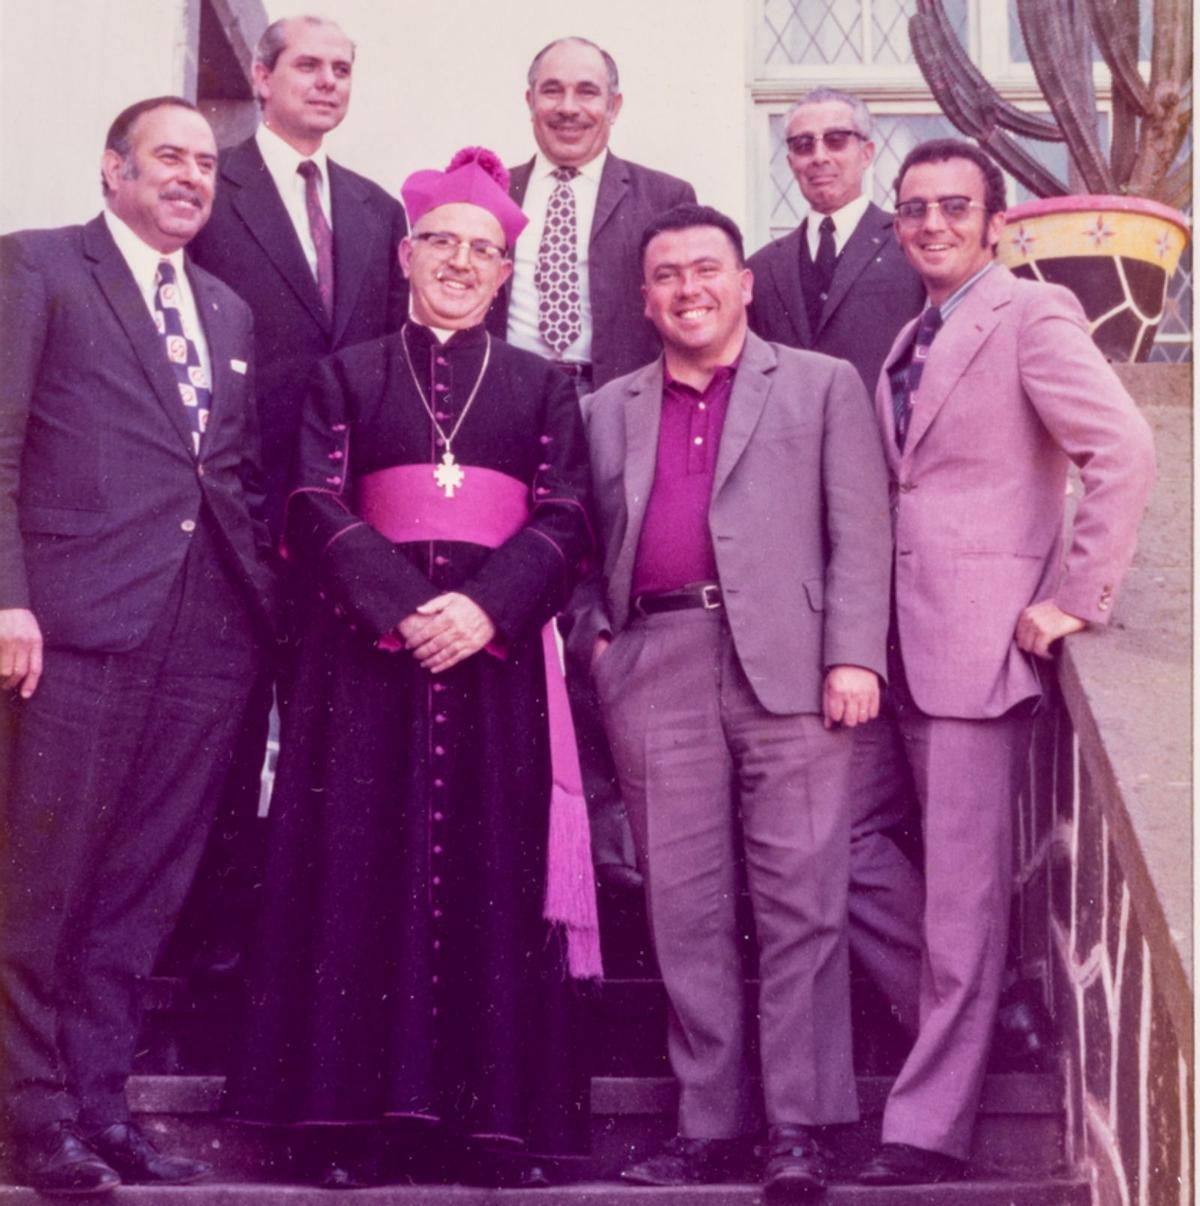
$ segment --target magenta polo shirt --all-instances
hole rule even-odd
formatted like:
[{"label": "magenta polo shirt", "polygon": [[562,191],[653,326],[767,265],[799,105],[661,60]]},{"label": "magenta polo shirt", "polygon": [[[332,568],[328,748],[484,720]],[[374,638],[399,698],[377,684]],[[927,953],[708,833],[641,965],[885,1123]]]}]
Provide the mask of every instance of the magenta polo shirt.
[{"label": "magenta polo shirt", "polygon": [[707,520],[721,435],[737,366],[736,360],[731,366],[718,366],[703,392],[672,378],[665,369],[655,476],[642,527],[632,579],[632,595],[675,590],[690,583],[717,580],[716,564]]}]

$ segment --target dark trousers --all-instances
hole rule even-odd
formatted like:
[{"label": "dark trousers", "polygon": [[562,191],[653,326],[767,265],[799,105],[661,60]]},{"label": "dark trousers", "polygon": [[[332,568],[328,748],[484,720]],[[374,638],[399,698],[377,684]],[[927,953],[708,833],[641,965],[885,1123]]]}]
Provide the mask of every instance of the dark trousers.
[{"label": "dark trousers", "polygon": [[29,701],[10,700],[9,783],[0,828],[6,837],[0,857],[0,1092],[12,1132],[19,1134],[54,1121],[77,1118],[90,1129],[128,1118],[124,1087],[136,1046],[139,990],[173,924],[205,843],[221,769],[259,660],[262,637],[240,582],[229,571],[206,521],[202,519],[164,609],[146,642],[130,653],[94,653],[50,648],[39,688]]}]

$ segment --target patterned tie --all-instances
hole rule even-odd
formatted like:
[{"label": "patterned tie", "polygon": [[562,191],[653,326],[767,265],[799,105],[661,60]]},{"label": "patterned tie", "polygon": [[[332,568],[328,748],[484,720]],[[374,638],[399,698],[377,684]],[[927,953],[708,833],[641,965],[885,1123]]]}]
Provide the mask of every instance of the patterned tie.
[{"label": "patterned tie", "polygon": [[322,302],[327,314],[332,318],[334,295],[334,273],[331,229],[320,204],[318,187],[320,178],[320,168],[312,160],[304,160],[298,166],[297,170],[305,180],[305,199],[312,240],[316,251],[317,265],[316,279]]},{"label": "patterned tie", "polygon": [[560,166],[551,173],[557,183],[550,196],[534,276],[534,284],[539,300],[538,333],[559,357],[577,340],[581,331],[580,299],[577,248],[576,198],[569,182],[579,173],[577,168]]},{"label": "patterned tie", "polygon": [[932,343],[943,322],[940,310],[935,306],[929,306],[922,314],[918,323],[911,356],[903,389],[893,391],[893,405],[897,446],[903,450],[909,422],[916,393]]},{"label": "patterned tie", "polygon": [[160,260],[155,282],[155,322],[160,334],[164,337],[168,359],[174,371],[183,404],[189,416],[194,454],[198,456],[202,437],[206,428],[211,405],[211,383],[200,361],[196,345],[184,332],[180,303],[180,295],[174,266],[166,259]]}]

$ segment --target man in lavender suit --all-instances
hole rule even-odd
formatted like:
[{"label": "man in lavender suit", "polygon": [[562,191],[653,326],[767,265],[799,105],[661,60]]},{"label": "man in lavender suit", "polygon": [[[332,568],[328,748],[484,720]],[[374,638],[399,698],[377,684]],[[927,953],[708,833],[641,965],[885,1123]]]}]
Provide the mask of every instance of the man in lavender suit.
[{"label": "man in lavender suit", "polygon": [[[868,1185],[914,1184],[960,1177],[969,1151],[1004,965],[1011,878],[1013,800],[1025,780],[1032,716],[1041,698],[1043,669],[1056,640],[1109,620],[1116,589],[1128,565],[1154,471],[1149,427],[1089,336],[1082,308],[1065,288],[1016,279],[992,258],[1004,221],[1004,182],[997,167],[972,144],[943,139],[918,146],[906,157],[897,177],[896,234],[924,282],[929,304],[897,337],[878,382],[876,404],[890,475],[895,552],[888,686],[923,815],[926,887],[918,1037],[891,1091],[884,1114],[881,1148],[858,1175]],[[1064,554],[1064,506],[1069,463],[1080,469],[1083,493]]]}]

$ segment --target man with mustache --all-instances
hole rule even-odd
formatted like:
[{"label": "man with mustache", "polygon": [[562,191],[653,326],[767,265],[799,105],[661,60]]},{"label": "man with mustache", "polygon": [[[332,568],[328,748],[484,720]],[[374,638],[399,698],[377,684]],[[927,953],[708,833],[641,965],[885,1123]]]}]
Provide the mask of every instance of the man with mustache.
[{"label": "man with mustache", "polygon": [[[356,47],[336,23],[320,16],[296,16],[271,23],[257,45],[253,70],[262,121],[252,138],[221,152],[217,195],[211,219],[191,248],[195,261],[229,285],[251,306],[255,317],[255,370],[269,519],[277,538],[299,422],[299,409],[318,359],[336,350],[396,330],[406,315],[407,289],[395,252],[407,228],[400,203],[371,181],[338,165],[327,156],[323,140],[345,120],[350,100]],[[285,647],[257,685],[236,751],[226,796],[184,923],[189,941],[198,943],[196,970],[219,974],[235,973],[258,862],[256,817],[273,690],[290,660]]]},{"label": "man with mustache", "polygon": [[229,745],[271,632],[272,594],[252,410],[250,312],[230,289],[186,260],[182,251],[209,217],[216,175],[216,145],[208,122],[182,98],[166,96],[131,105],[112,122],[100,165],[106,210],[85,226],[15,233],[0,240],[0,682],[5,691],[8,781],[0,821],[0,1100],[17,1176],[47,1194],[102,1193],[125,1183],[169,1185],[195,1181],[209,1171],[203,1162],[158,1153],[130,1117],[124,1093],[138,1031],[138,991],[175,919],[201,854],[222,770],[219,754]]},{"label": "man with mustache", "polygon": [[[654,359],[660,349],[653,327],[643,316],[638,239],[647,221],[677,204],[696,201],[692,187],[682,180],[616,157],[607,145],[623,103],[617,66],[611,55],[584,37],[563,37],[541,49],[530,64],[526,95],[537,151],[533,159],[512,171],[511,195],[531,220],[514,251],[512,279],[489,318],[489,330],[554,362],[570,377],[581,395]],[[587,669],[589,650],[576,650],[568,640],[568,680],[580,743],[598,876],[602,883],[625,889],[639,887],[632,844]]]}]

